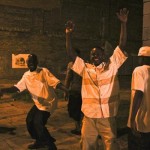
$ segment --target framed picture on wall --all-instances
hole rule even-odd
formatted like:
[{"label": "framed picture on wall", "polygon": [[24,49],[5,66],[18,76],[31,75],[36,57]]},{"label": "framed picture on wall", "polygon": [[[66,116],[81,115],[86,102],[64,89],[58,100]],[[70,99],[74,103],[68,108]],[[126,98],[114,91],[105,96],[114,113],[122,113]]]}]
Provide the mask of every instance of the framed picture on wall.
[{"label": "framed picture on wall", "polygon": [[12,68],[27,68],[27,64],[26,61],[28,57],[29,54],[19,54],[15,55],[17,54],[12,54]]}]

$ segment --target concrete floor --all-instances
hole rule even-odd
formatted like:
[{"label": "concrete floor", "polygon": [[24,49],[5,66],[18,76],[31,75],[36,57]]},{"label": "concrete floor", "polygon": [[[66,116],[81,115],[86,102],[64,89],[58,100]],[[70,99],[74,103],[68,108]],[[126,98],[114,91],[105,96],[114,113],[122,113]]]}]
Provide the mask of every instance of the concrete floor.
[{"label": "concrete floor", "polygon": [[[16,99],[15,102],[9,95],[5,95],[2,99],[1,97],[0,106],[0,150],[27,150],[27,145],[33,142],[33,141],[30,137],[26,129],[26,126],[25,121],[27,113],[32,106],[33,105],[33,101],[27,102],[21,99],[20,100]],[[73,120],[68,117],[67,108],[67,101],[63,100],[64,99],[59,99],[58,108],[50,118],[48,121],[47,126],[48,129],[52,135],[57,140],[56,143],[58,150],[80,150],[79,146],[80,136],[74,135],[69,132],[74,128]],[[120,150],[127,150],[127,131],[126,124],[128,116],[129,103],[130,97],[130,90],[128,89],[120,89],[121,104],[119,108],[119,112],[117,117],[118,131],[118,137],[117,142],[120,148]],[[100,150],[103,150],[103,148],[101,140],[99,140],[100,146]]]}]

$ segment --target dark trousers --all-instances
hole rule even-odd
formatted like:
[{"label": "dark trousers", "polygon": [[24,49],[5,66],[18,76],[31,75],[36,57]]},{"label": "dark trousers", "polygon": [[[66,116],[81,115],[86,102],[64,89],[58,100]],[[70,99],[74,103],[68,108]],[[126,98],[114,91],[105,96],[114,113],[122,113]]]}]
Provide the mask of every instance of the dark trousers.
[{"label": "dark trousers", "polygon": [[146,133],[141,133],[141,131],[138,135],[132,134],[134,133],[130,130],[129,129],[128,140],[128,150],[150,150],[150,132]]},{"label": "dark trousers", "polygon": [[68,110],[69,116],[75,120],[76,121],[81,121],[82,115],[81,108],[82,102],[81,93],[80,92],[70,91],[68,105]]},{"label": "dark trousers", "polygon": [[46,111],[42,111],[40,110],[34,105],[29,112],[27,116],[26,121],[27,129],[32,138],[36,140],[36,142],[41,143],[46,142],[50,142],[50,143],[55,141],[53,137],[52,138],[46,127],[45,126],[49,117],[50,117],[50,113]]}]

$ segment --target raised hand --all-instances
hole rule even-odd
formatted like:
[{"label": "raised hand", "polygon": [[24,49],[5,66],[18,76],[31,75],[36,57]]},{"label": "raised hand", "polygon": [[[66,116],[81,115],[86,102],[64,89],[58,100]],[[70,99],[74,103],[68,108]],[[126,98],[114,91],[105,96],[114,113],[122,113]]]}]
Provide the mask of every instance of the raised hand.
[{"label": "raised hand", "polygon": [[126,23],[128,19],[129,10],[128,12],[127,8],[122,8],[124,9],[120,9],[120,11],[116,13],[116,14],[118,18],[121,22]]},{"label": "raised hand", "polygon": [[66,33],[72,33],[74,30],[75,25],[70,19],[68,22],[67,20],[66,27]]}]

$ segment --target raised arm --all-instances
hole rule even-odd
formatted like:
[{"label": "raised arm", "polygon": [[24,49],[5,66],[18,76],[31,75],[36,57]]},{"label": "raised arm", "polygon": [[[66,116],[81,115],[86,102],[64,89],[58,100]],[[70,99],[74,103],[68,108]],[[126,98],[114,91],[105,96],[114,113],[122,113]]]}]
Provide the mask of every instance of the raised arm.
[{"label": "raised arm", "polygon": [[120,38],[119,42],[119,46],[122,51],[124,51],[126,44],[127,39],[126,24],[128,19],[128,15],[129,11],[125,8],[121,9],[120,10],[118,13],[116,13],[119,20],[120,20],[121,24]]},{"label": "raised arm", "polygon": [[72,34],[74,30],[74,26],[75,26],[72,21],[68,21],[66,24],[66,48],[68,56],[69,56],[74,63],[76,56],[77,56],[72,47],[71,38]]},{"label": "raised arm", "polygon": [[[70,62],[67,67],[66,75],[65,80],[65,84],[64,84],[67,89],[69,89],[69,88],[71,84],[71,82],[73,78],[73,71],[71,70],[72,64],[73,66],[72,62]],[[65,92],[64,95],[65,100],[68,100],[68,93]]]}]

